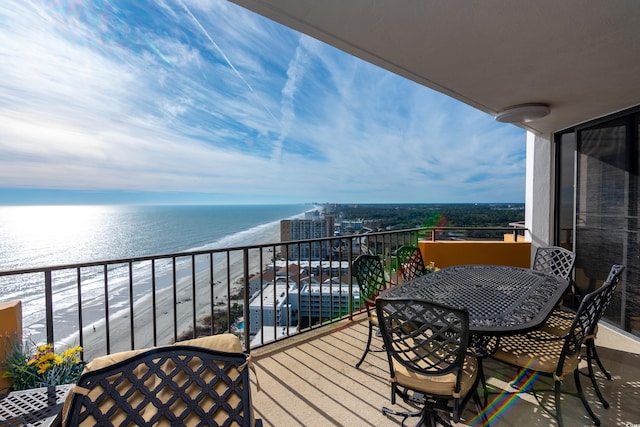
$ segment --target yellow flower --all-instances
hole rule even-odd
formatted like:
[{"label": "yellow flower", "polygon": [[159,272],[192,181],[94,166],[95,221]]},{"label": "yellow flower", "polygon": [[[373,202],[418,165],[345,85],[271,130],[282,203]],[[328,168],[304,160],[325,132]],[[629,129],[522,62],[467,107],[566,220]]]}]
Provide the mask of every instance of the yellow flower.
[{"label": "yellow flower", "polygon": [[43,374],[52,366],[51,363],[44,363],[41,365],[39,365],[38,374]]},{"label": "yellow flower", "polygon": [[72,356],[76,354],[76,353],[80,353],[82,351],[82,347],[80,346],[75,346],[77,347],[70,348],[64,351],[63,353],[63,357],[67,358]]},{"label": "yellow flower", "polygon": [[46,353],[40,356],[39,360],[43,361],[44,362],[49,361],[53,361],[60,356],[52,352],[48,352],[50,353]]},{"label": "yellow flower", "polygon": [[437,267],[436,268],[435,262],[431,261],[426,267],[427,271],[432,272],[438,271],[441,269]]},{"label": "yellow flower", "polygon": [[38,352],[47,352],[53,349],[53,345],[51,344],[46,344],[38,346]]}]

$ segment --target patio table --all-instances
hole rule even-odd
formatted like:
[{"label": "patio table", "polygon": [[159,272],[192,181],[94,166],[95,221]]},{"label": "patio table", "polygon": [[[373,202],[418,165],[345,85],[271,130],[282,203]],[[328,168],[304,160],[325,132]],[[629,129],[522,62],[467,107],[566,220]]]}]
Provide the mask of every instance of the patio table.
[{"label": "patio table", "polygon": [[491,265],[463,265],[449,267],[424,275],[400,285],[385,290],[381,295],[388,298],[419,298],[456,308],[468,310],[470,333],[477,337],[496,337],[526,332],[537,328],[546,320],[569,286],[569,281],[559,277],[525,268]]},{"label": "patio table", "polygon": [[30,426],[37,427],[56,426],[60,424],[61,420],[61,414],[65,398],[74,385],[59,385],[61,386],[38,388],[12,392],[4,396],[0,395],[0,425],[5,426]]}]

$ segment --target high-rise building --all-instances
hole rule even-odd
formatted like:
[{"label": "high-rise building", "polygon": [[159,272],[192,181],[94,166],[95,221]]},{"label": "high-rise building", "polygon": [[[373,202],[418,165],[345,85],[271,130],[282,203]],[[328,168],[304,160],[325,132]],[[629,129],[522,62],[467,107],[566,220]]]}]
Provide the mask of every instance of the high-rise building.
[{"label": "high-rise building", "polygon": [[[330,215],[323,215],[318,211],[314,211],[305,216],[305,219],[294,219],[282,220],[280,224],[281,232],[281,242],[297,240],[315,239],[334,236],[334,217]],[[290,260],[300,259],[305,260],[319,260],[328,258],[331,251],[331,240],[323,242],[315,242],[307,244],[283,245],[281,249],[283,256]]]}]

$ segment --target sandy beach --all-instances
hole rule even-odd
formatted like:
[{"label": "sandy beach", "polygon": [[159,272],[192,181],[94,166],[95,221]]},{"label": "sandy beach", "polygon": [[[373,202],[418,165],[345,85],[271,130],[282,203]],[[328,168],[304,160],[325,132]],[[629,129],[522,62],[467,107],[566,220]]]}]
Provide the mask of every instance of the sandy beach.
[{"label": "sandy beach", "polygon": [[[156,309],[157,345],[164,345],[174,342],[174,309],[176,314],[177,322],[176,328],[178,335],[193,328],[193,286],[190,276],[178,281],[176,288],[176,303],[174,304],[174,293],[171,287],[156,292]],[[229,261],[230,279],[227,284],[227,260],[214,263],[214,287],[210,286],[209,269],[196,274],[195,299],[197,320],[210,313],[211,290],[216,297],[213,301],[226,301],[229,284],[231,296],[237,294],[242,288],[243,267],[242,252],[231,253]],[[142,298],[134,304],[134,348],[139,349],[154,346],[152,299],[150,295]],[[106,353],[106,321],[100,320],[84,328],[83,337],[84,357],[87,361]],[[109,326],[110,352],[129,350],[131,346],[131,323],[128,310],[125,315],[111,316]],[[274,223],[259,237],[246,244],[261,244],[276,243],[280,241],[280,232],[279,223]],[[264,250],[262,267],[258,256],[250,256],[249,265],[250,275],[258,272],[271,262],[272,253]],[[79,341],[77,335],[70,339],[76,345]]]}]

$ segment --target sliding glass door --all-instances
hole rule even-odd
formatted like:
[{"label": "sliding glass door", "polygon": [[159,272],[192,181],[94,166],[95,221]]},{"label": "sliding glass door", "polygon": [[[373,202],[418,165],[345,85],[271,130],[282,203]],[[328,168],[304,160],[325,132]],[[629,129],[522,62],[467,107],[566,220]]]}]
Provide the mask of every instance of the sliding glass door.
[{"label": "sliding glass door", "polygon": [[612,264],[624,264],[627,268],[615,298],[605,315],[606,319],[624,329],[640,336],[640,298],[638,274],[640,270],[640,256],[638,236],[638,201],[640,197],[638,181],[639,150],[638,137],[638,113],[632,113],[607,120],[578,127],[556,136],[558,166],[557,170],[556,233],[556,243],[573,249],[577,255],[575,273],[575,285],[584,294],[600,286],[606,278]]}]

